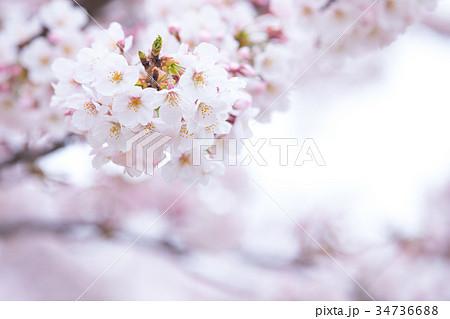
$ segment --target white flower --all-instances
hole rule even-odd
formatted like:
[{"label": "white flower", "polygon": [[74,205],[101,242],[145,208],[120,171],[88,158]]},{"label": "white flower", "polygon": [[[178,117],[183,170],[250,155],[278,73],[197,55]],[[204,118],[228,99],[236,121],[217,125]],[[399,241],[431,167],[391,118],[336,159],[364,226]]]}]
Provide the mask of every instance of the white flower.
[{"label": "white flower", "polygon": [[68,30],[57,30],[51,34],[52,43],[55,43],[58,49],[58,56],[68,57],[72,58],[75,57],[81,48],[85,47],[87,42],[85,36],[78,31]]},{"label": "white flower", "polygon": [[74,127],[83,131],[88,130],[93,128],[96,122],[99,113],[97,108],[99,104],[91,97],[86,94],[76,94],[67,99],[66,106],[69,108],[75,109],[75,112],[73,113],[71,122]]},{"label": "white flower", "polygon": [[178,124],[181,123],[183,112],[189,112],[189,109],[192,108],[192,104],[188,103],[186,99],[183,95],[181,89],[171,89],[169,90],[164,90],[158,91],[158,96],[159,94],[161,100],[160,104],[159,115],[164,122],[170,125]]},{"label": "white flower", "polygon": [[128,129],[122,126],[115,117],[107,116],[100,117],[92,131],[93,142],[94,146],[100,147],[105,143],[114,149],[119,151],[126,152],[126,143],[134,134]]},{"label": "white flower", "polygon": [[71,60],[63,58],[57,58],[53,63],[51,67],[54,74],[58,81],[55,85],[53,85],[55,93],[54,97],[52,99],[52,107],[62,102],[69,96],[83,91],[81,84],[80,84],[74,80],[74,73],[77,66],[77,63]]},{"label": "white flower", "polygon": [[285,46],[277,44],[268,44],[264,51],[259,54],[255,56],[255,70],[260,74],[261,74],[266,81],[275,82],[280,80],[281,76],[286,77],[290,72],[290,64],[291,54]]},{"label": "white flower", "polygon": [[197,124],[201,126],[206,127],[215,124],[219,121],[226,120],[228,116],[227,114],[231,109],[223,100],[217,99],[210,100],[206,100],[198,103],[198,106],[194,117]]},{"label": "white flower", "polygon": [[127,51],[132,47],[133,37],[131,36],[125,38],[124,32],[120,24],[116,22],[112,22],[106,31],[99,33],[96,38],[93,44],[93,47],[105,47],[108,51],[113,52],[120,53],[123,51]]},{"label": "white flower", "polygon": [[157,93],[156,89],[150,88],[143,89],[139,87],[134,86],[127,89],[126,91],[115,98],[113,104],[112,108],[117,119],[125,126],[132,128],[140,124],[145,125],[150,122],[153,118],[154,109],[158,106],[155,102]]},{"label": "white flower", "polygon": [[15,45],[14,44],[14,40],[10,37],[5,34],[0,33],[0,67],[14,63],[17,57],[17,49]]},{"label": "white flower", "polygon": [[0,8],[0,20],[2,21],[1,26],[1,31],[8,35],[11,39],[17,45],[24,43],[40,33],[42,28],[42,25],[38,17],[34,16],[29,16],[23,9],[19,4],[16,8],[15,6],[16,2],[7,2],[1,1],[0,4],[4,4],[5,6]]},{"label": "white flower", "polygon": [[193,140],[195,136],[196,131],[198,130],[198,126],[194,123],[184,123],[181,127],[174,143],[177,148],[178,149],[183,152],[183,151],[192,150],[193,144]]},{"label": "white flower", "polygon": [[192,153],[188,152],[184,153],[172,153],[172,160],[162,168],[161,173],[164,178],[168,181],[173,181],[177,179],[181,180],[186,184],[192,184],[199,176],[199,167],[194,167],[192,164]]},{"label": "white flower", "polygon": [[43,83],[50,82],[54,78],[52,72],[51,68],[51,64],[54,58],[54,49],[45,38],[39,37],[31,42],[29,45],[24,48],[20,56],[20,61],[23,66],[28,70],[30,79],[35,83]]},{"label": "white flower", "polygon": [[232,126],[230,123],[224,120],[219,120],[221,121],[217,121],[210,125],[203,128],[202,129],[199,133],[199,137],[202,138],[207,138],[211,139],[215,137],[217,135],[225,135],[229,133],[230,133]]},{"label": "white flower", "polygon": [[127,60],[119,54],[111,53],[111,54],[102,59],[97,68],[94,70],[97,76],[94,85],[95,89],[101,94],[107,96],[123,93],[136,84],[139,78],[139,67],[135,66],[129,66]]},{"label": "white flower", "polygon": [[74,73],[74,77],[77,82],[85,84],[90,83],[96,80],[96,74],[97,67],[99,63],[109,52],[105,48],[101,47],[94,48],[85,48],[81,49],[77,55],[77,60],[79,63]]},{"label": "white flower", "polygon": [[197,180],[204,185],[208,184],[211,176],[223,175],[226,166],[221,162],[214,159],[207,151],[203,151],[201,156],[204,156],[204,160],[200,161],[200,165],[193,165],[192,152],[176,153],[172,154],[172,160],[162,168],[161,175],[168,181],[179,179],[186,185],[190,185]]},{"label": "white flower", "polygon": [[229,137],[236,138],[249,138],[253,136],[253,132],[251,130],[250,125],[250,121],[255,119],[259,112],[257,108],[251,107],[242,112],[235,118],[232,131],[230,133]]},{"label": "white flower", "polygon": [[194,103],[197,99],[214,98],[218,92],[218,88],[220,88],[227,79],[228,73],[221,67],[204,64],[200,62],[195,63],[190,67],[188,67],[180,79],[179,85],[190,99]]},{"label": "white flower", "polygon": [[49,3],[44,5],[43,5],[40,11],[40,16],[43,23],[49,30],[61,29],[68,30],[66,29],[72,30],[79,29],[85,25],[88,21],[88,17],[82,9],[78,7],[73,6],[67,1],[58,0],[54,0]]},{"label": "white flower", "polygon": [[219,51],[217,47],[211,44],[203,42],[198,45],[194,50],[193,54],[197,57],[199,61],[201,61],[206,64],[214,64],[218,61],[219,57]]},{"label": "white flower", "polygon": [[243,97],[242,91],[246,86],[246,82],[243,80],[235,77],[230,79],[229,79],[220,87],[219,88],[219,96],[221,100],[226,101],[227,105],[234,106],[235,102],[241,98]]},{"label": "white flower", "polygon": [[186,43],[199,43],[203,41],[217,43],[217,41],[223,38],[227,33],[227,27],[220,15],[220,10],[212,6],[201,6],[199,10],[189,10],[183,14],[180,24],[180,36],[182,41]]}]

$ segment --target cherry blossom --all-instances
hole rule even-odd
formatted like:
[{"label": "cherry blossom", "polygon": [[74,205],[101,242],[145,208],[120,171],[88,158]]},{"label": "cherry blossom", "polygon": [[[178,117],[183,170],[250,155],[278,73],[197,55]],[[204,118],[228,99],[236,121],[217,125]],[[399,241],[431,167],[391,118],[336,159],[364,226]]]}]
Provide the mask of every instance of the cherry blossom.
[{"label": "cherry blossom", "polygon": [[133,86],[139,80],[139,68],[134,66],[130,66],[125,58],[121,55],[112,53],[103,59],[101,64],[96,69],[94,88],[101,94],[105,96],[113,96],[113,95],[125,92],[128,88]]},{"label": "cherry blossom", "polygon": [[40,16],[45,27],[52,31],[57,30],[77,30],[87,24],[88,18],[84,11],[80,8],[72,6],[68,1],[58,0],[52,0],[48,5],[44,6],[40,12]]},{"label": "cherry blossom", "polygon": [[158,100],[156,99],[157,91],[152,89],[144,90],[139,87],[132,86],[124,93],[117,96],[114,100],[112,108],[118,119],[123,125],[132,128],[140,124],[145,125],[152,121],[153,117],[154,109],[158,107]]}]

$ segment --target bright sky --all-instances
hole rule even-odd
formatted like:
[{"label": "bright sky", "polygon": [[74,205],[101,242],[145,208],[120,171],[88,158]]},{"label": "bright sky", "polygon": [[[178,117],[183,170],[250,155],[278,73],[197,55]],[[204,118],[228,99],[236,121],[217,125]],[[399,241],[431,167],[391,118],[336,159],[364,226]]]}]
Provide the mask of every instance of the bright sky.
[{"label": "bright sky", "polygon": [[[365,236],[376,238],[387,223],[405,231],[412,231],[418,226],[419,214],[426,213],[425,206],[429,197],[449,183],[450,175],[450,88],[450,38],[441,36],[421,26],[414,26],[391,47],[355,62],[350,62],[342,72],[348,75],[346,80],[339,77],[319,80],[313,83],[302,83],[294,96],[295,102],[289,111],[283,114],[276,114],[269,125],[256,125],[256,137],[299,137],[301,144],[306,137],[314,138],[326,162],[326,167],[307,165],[300,167],[252,167],[252,174],[257,182],[288,212],[300,216],[305,212],[320,210],[335,212],[344,211],[350,214],[350,219]],[[259,208],[263,211],[278,210],[275,206],[264,200]]]}]

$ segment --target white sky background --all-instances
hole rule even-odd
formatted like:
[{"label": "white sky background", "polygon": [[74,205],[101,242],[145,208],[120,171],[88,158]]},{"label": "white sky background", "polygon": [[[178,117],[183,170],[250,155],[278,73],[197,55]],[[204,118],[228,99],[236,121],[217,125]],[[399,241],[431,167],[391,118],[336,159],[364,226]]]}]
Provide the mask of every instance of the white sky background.
[{"label": "white sky background", "polygon": [[[419,228],[421,214],[425,214],[429,198],[449,183],[450,175],[450,39],[422,26],[414,26],[394,44],[380,52],[376,52],[358,61],[350,61],[340,73],[347,75],[302,82],[292,98],[295,102],[288,112],[275,114],[271,123],[256,126],[255,135],[259,137],[298,137],[300,146],[304,138],[314,138],[326,162],[326,167],[317,167],[311,164],[300,167],[252,167],[251,174],[260,185],[289,213],[300,217],[306,213],[326,211],[333,213],[344,212],[362,236],[374,239],[380,238],[380,231],[387,230],[386,226],[393,227],[407,233],[413,232]],[[256,210],[285,216],[272,202],[262,201]]]}]

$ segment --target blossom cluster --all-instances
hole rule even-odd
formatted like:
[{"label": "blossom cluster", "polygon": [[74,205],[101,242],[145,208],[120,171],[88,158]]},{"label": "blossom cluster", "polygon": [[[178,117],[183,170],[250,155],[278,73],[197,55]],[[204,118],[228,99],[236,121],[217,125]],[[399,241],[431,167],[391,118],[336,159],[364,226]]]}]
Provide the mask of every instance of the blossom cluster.
[{"label": "blossom cluster", "polygon": [[266,122],[270,120],[270,111],[286,109],[289,100],[283,94],[299,74],[291,71],[298,57],[292,49],[292,44],[283,27],[281,20],[266,8],[262,10],[258,8],[250,1],[220,1],[202,0],[200,1],[166,1],[162,2],[144,1],[138,7],[143,9],[141,14],[151,17],[152,22],[138,27],[136,31],[136,40],[138,44],[146,43],[153,37],[159,34],[163,36],[166,42],[166,49],[171,50],[181,43],[188,43],[192,48],[204,41],[213,44],[220,49],[219,63],[231,74],[238,77],[246,82],[246,94],[239,104],[239,108],[246,108],[251,105],[258,111],[254,118]]},{"label": "blossom cluster", "polygon": [[[437,0],[363,0],[342,1],[338,0],[251,0],[247,1],[235,0],[163,1],[133,0],[133,21],[127,16],[121,16],[121,1],[116,1],[104,11],[127,23],[135,25],[136,40],[138,44],[147,43],[158,34],[164,36],[167,50],[172,50],[181,42],[194,47],[202,42],[212,43],[221,51],[220,62],[227,70],[245,81],[248,94],[246,102],[258,109],[260,113],[255,117],[260,121],[269,121],[271,113],[275,110],[285,110],[291,102],[287,91],[298,78],[308,72],[310,76],[333,72],[348,59],[388,45],[410,25],[417,21],[435,6]],[[136,24],[136,20],[143,22]]]},{"label": "blossom cluster", "polygon": [[[185,151],[190,140],[181,141],[180,132],[189,137],[244,137],[250,134],[247,123],[249,119],[269,120],[271,111],[286,108],[289,103],[287,92],[297,77],[312,66],[315,58],[330,47],[325,60],[335,62],[388,44],[434,4],[436,0],[381,0],[370,8],[371,1],[303,1],[284,0],[224,1],[220,0],[180,1],[133,0],[132,15],[120,16],[122,2],[112,2],[107,12],[130,25],[131,36],[127,37],[119,24],[113,23],[106,33],[95,35],[93,27],[85,28],[89,18],[82,9],[64,0],[42,1],[31,4],[19,1],[12,4],[1,1],[2,23],[0,57],[0,100],[2,116],[0,120],[4,129],[1,140],[7,144],[14,132],[22,138],[41,138],[45,136],[60,140],[66,133],[62,120],[66,111],[74,130],[85,133],[93,147],[97,166],[110,159],[122,166],[126,156],[125,141],[146,128],[150,133],[155,131],[173,137],[172,156],[175,160],[165,169],[165,175],[188,175],[183,179],[190,180],[196,175],[209,176],[211,172],[223,170],[223,164],[210,162],[204,167],[197,167],[194,174],[185,174],[183,165],[191,160]],[[161,59],[163,63],[154,75],[154,65],[137,64],[138,48],[147,49],[158,36],[162,36]],[[211,69],[211,77],[218,77],[203,90],[210,95],[197,92],[185,82],[190,73],[198,68],[203,71]],[[125,73],[119,88],[113,89],[108,81],[100,82],[97,78],[116,71]],[[137,109],[133,116],[123,108],[127,100],[127,94],[148,107]],[[198,118],[198,109],[215,104],[211,119]],[[77,105],[89,101],[95,105],[90,109],[94,117],[67,104]],[[117,123],[117,140],[103,137],[112,123]],[[176,98],[180,104],[178,108],[166,108],[161,105]],[[139,82],[146,72],[151,74],[149,83]],[[53,93],[52,104],[64,107],[50,108],[49,102]],[[77,61],[56,60],[59,56]],[[358,26],[345,31],[359,19]],[[212,93],[214,85],[222,91]],[[231,86],[233,94],[224,94]],[[334,43],[344,32],[346,36]],[[139,174],[128,169],[132,175]],[[114,71],[113,66],[122,67]],[[206,156],[213,156],[211,150]]]},{"label": "blossom cluster", "polygon": [[355,57],[368,52],[388,45],[396,39],[400,33],[404,33],[407,27],[419,20],[428,12],[434,8],[437,2],[436,0],[362,0],[351,0],[347,1],[331,0],[324,1],[294,0],[270,0],[270,11],[281,20],[285,29],[291,31],[289,36],[292,38],[297,37],[298,45],[306,45],[305,40],[310,41],[311,48],[320,52],[327,50],[326,60],[342,62],[348,57]]},{"label": "blossom cluster", "polygon": [[[216,64],[219,58],[219,50],[212,44],[202,43],[192,50],[186,45],[179,45],[177,52],[161,55],[163,40],[159,35],[153,42],[149,55],[140,50],[138,64],[128,52],[132,44],[132,36],[126,37],[119,23],[112,23],[107,31],[99,33],[90,47],[81,49],[77,55],[76,61],[59,57],[54,63],[53,68],[58,80],[52,102],[53,106],[62,107],[70,119],[70,124],[75,132],[85,135],[93,150],[95,166],[99,166],[111,160],[115,163],[125,167],[130,175],[140,175],[139,166],[126,163],[127,153],[135,152],[128,142],[137,136],[141,137],[157,133],[172,139],[165,146],[170,146],[171,162],[164,168],[163,173],[169,180],[180,178],[187,183],[191,183],[197,179],[207,183],[210,175],[215,175],[223,171],[223,163],[212,161],[202,161],[200,165],[193,165],[192,158],[193,147],[192,142],[195,137],[211,141],[210,147],[230,133],[235,118],[240,111],[234,107],[241,96],[241,91],[246,83],[232,76],[221,66]],[[202,151],[206,158],[214,158],[214,153],[208,147]],[[148,158],[141,158],[144,163]]]},{"label": "blossom cluster", "polygon": [[[374,4],[368,0],[363,2],[274,0],[270,1],[135,1],[133,16],[121,17],[119,8],[110,7],[108,13],[134,26],[131,36],[127,37],[119,23],[112,23],[107,31],[98,34],[89,48],[84,48],[78,53],[76,61],[58,60],[54,63],[54,71],[59,81],[55,87],[56,93],[52,103],[68,110],[74,130],[86,135],[95,155],[95,165],[99,166],[109,160],[126,167],[125,159],[131,150],[126,142],[145,131],[149,134],[156,132],[171,137],[171,161],[162,171],[169,180],[180,178],[188,183],[198,177],[207,180],[208,176],[222,173],[224,164],[216,161],[206,161],[196,168],[192,164],[192,138],[216,138],[217,143],[225,144],[224,137],[245,137],[250,135],[247,125],[249,119],[268,120],[272,110],[286,108],[289,103],[287,91],[302,72],[313,67],[315,58],[328,50],[326,60],[335,64],[344,59],[388,44],[411,23],[418,19],[425,10],[433,6],[434,0],[410,1],[382,0]],[[206,149],[204,156],[214,158],[213,149]],[[137,49],[148,49],[153,42],[153,48],[148,55]],[[127,172],[133,176],[141,173],[128,167]]]},{"label": "blossom cluster", "polygon": [[35,146],[45,140],[60,140],[66,133],[62,115],[59,111],[49,107],[51,97],[54,92],[51,82],[55,79],[51,67],[52,62],[58,57],[72,57],[82,47],[86,45],[86,36],[81,29],[87,24],[87,17],[80,7],[74,6],[67,1],[53,1],[49,2],[39,1],[30,2],[20,1],[13,2],[5,1],[0,1],[0,21],[2,26],[0,33],[0,140],[13,146],[27,143]]}]

